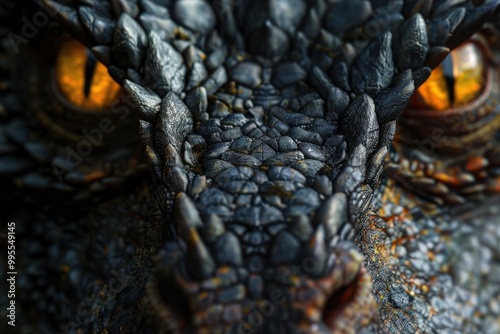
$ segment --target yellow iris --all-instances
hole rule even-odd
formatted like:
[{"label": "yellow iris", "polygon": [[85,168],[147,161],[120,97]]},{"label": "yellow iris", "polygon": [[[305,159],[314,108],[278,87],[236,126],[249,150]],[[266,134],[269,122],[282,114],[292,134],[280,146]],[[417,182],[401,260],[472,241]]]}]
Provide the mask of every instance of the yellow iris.
[{"label": "yellow iris", "polygon": [[97,61],[89,68],[89,51],[85,46],[75,40],[68,40],[62,45],[57,58],[55,67],[57,84],[59,89],[66,99],[77,107],[88,109],[105,109],[109,108],[112,102],[117,99],[121,89],[119,85],[112,79],[108,73],[107,68],[101,63]]},{"label": "yellow iris", "polygon": [[481,92],[484,86],[484,81],[485,65],[480,49],[473,43],[468,43],[451,52],[443,63],[432,72],[429,78],[416,92],[412,100],[412,107],[429,108],[436,110],[444,110],[464,105],[476,99]]}]

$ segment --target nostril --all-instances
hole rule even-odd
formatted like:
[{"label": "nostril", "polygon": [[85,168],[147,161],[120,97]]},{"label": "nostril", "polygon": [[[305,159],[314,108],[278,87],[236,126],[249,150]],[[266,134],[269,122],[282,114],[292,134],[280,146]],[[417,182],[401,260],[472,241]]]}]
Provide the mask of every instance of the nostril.
[{"label": "nostril", "polygon": [[183,252],[184,248],[181,244],[169,240],[163,247],[159,254],[155,258],[155,265],[152,273],[146,285],[145,305],[147,314],[158,323],[160,328],[166,329],[167,333],[178,334],[183,333],[189,322],[191,316],[189,306],[183,289],[180,285],[176,276],[177,268],[176,264],[185,256]]},{"label": "nostril", "polygon": [[189,319],[186,307],[175,303],[184,300],[178,296],[174,296],[172,295],[166,296],[161,290],[157,280],[154,277],[148,282],[146,287],[147,293],[145,300],[145,305],[147,309],[146,313],[156,320],[159,325],[159,327],[165,329],[167,333],[178,334],[182,333],[186,327]]},{"label": "nostril", "polygon": [[336,317],[351,304],[354,299],[359,286],[359,277],[351,283],[343,287],[334,293],[328,300],[325,306],[323,317],[323,321],[328,324],[334,322]]},{"label": "nostril", "polygon": [[323,321],[329,328],[335,332],[343,328],[350,328],[361,329],[366,324],[377,318],[377,306],[372,293],[372,284],[371,275],[367,272],[366,268],[362,267],[357,277],[347,285],[342,287],[338,290],[328,299],[323,312]]}]

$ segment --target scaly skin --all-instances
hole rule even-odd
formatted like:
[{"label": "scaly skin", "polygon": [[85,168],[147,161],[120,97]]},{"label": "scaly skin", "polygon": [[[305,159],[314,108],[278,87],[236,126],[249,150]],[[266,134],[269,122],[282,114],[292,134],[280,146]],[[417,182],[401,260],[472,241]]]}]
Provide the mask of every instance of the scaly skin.
[{"label": "scaly skin", "polygon": [[[204,0],[152,1],[34,1],[54,16],[54,22],[31,41],[14,40],[3,30],[4,49],[19,48],[18,55],[3,54],[8,64],[16,62],[11,88],[2,96],[6,110],[2,125],[2,174],[13,199],[6,195],[5,202],[36,206],[29,212],[11,206],[4,217],[19,222],[21,236],[33,242],[21,250],[23,274],[19,279],[23,319],[42,331],[209,333],[390,333],[499,332],[499,250],[495,248],[498,237],[495,213],[497,199],[485,200],[499,191],[498,114],[498,72],[492,59],[484,98],[472,111],[465,128],[480,124],[471,137],[451,136],[438,141],[436,151],[415,153],[414,140],[428,128],[444,126],[405,108],[415,89],[422,84],[446,55],[495,17],[498,1],[359,1],[220,1],[212,3]],[[37,66],[50,62],[54,26],[62,29],[91,49],[125,91],[108,114],[87,115],[62,108],[49,91],[50,71]],[[76,166],[68,164],[66,143],[81,144],[80,129],[96,127],[103,117],[110,117],[118,128]],[[40,8],[24,3],[8,9],[15,28],[15,17],[30,16]],[[485,45],[496,55],[498,29],[490,24]],[[460,140],[472,145],[464,155],[449,150]],[[478,223],[463,213],[471,202],[477,208]],[[152,179],[144,171],[143,161],[149,162]],[[123,152],[114,159],[109,154],[121,148]],[[400,130],[393,144],[397,121]],[[32,98],[19,101],[21,94]]]}]

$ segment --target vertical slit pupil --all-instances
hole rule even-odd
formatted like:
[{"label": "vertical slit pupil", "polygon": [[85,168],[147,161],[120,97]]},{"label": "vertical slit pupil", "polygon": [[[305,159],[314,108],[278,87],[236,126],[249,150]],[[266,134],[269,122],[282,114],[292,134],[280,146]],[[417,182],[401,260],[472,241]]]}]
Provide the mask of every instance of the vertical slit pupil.
[{"label": "vertical slit pupil", "polygon": [[93,78],[95,69],[97,64],[97,60],[90,50],[87,50],[87,59],[85,69],[85,70],[84,93],[87,98],[89,97]]},{"label": "vertical slit pupil", "polygon": [[453,106],[455,101],[455,80],[453,68],[454,68],[453,64],[453,60],[451,56],[447,56],[449,57],[446,57],[442,64],[444,78],[445,78],[447,88],[449,103],[450,106]]}]

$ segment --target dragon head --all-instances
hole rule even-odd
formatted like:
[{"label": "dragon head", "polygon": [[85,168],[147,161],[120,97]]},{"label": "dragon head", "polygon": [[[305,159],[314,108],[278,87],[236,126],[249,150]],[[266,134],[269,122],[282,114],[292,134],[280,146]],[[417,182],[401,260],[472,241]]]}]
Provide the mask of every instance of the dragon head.
[{"label": "dragon head", "polygon": [[158,255],[147,288],[146,308],[154,312],[158,327],[176,333],[354,333],[378,322],[376,302],[372,290],[372,279],[365,266],[357,244],[364,242],[357,233],[366,218],[395,133],[396,121],[415,91],[429,76],[432,70],[455,48],[472,35],[494,12],[499,2],[461,1],[316,1],[282,0],[245,2],[192,0],[164,1],[40,1],[106,66],[139,112],[140,133],[152,171],[154,187],[166,241]]}]

